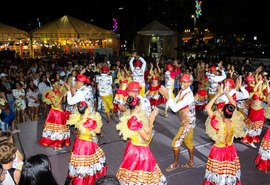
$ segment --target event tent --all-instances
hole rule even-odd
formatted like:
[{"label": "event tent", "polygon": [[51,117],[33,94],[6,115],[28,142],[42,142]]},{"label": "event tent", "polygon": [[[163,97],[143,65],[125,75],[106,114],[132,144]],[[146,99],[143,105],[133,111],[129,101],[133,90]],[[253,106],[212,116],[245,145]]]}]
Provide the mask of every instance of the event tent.
[{"label": "event tent", "polygon": [[173,49],[177,44],[174,31],[173,31],[169,28],[158,21],[154,20],[148,24],[141,29],[137,32],[138,35],[136,39],[136,45],[140,51],[140,52],[157,57],[158,58],[162,55],[166,55],[173,56],[175,55],[175,51]]},{"label": "event tent", "polygon": [[2,23],[0,23],[0,42],[13,42],[20,41],[20,40],[29,38],[29,34],[28,33],[24,31],[13,27]]},{"label": "event tent", "polygon": [[164,36],[172,36],[174,34],[172,30],[156,20],[153,21],[147,25],[137,32],[138,35],[149,35],[147,36],[151,35]]},{"label": "event tent", "polygon": [[57,19],[56,19],[33,30],[30,33],[31,46],[30,51],[32,58],[34,54],[33,49],[42,47],[44,46],[48,48],[56,47],[60,48],[66,52],[74,52],[78,51],[87,52],[91,51],[92,53],[96,50],[99,50],[99,53],[108,53],[107,49],[112,49],[114,52],[119,50],[119,43],[120,36],[112,31],[107,30],[102,28],[83,21],[78,19],[71,16],[66,15],[62,17]]},{"label": "event tent", "polygon": [[118,34],[115,33],[88,23],[73,17],[66,15],[35,29],[30,32],[32,38],[39,39],[39,38],[60,39],[72,39],[70,38],[79,39],[102,39],[107,38],[118,37]]}]

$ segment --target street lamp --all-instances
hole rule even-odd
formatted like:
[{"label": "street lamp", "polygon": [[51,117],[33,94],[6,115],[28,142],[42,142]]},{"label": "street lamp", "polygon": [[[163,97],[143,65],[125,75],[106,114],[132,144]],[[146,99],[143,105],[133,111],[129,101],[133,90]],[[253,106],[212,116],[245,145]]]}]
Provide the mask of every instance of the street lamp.
[{"label": "street lamp", "polygon": [[196,24],[196,16],[192,14],[191,17],[193,19],[194,23],[194,30],[195,32]]}]

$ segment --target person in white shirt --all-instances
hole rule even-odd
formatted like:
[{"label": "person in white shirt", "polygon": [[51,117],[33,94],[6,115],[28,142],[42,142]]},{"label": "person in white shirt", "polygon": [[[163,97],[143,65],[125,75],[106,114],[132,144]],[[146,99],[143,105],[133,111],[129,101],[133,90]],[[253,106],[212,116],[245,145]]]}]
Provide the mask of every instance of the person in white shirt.
[{"label": "person in white shirt", "polygon": [[[140,100],[141,107],[142,111],[144,111],[147,115],[149,117],[151,113],[151,105],[149,100],[145,97],[140,96],[140,92],[142,87],[141,87],[139,83],[133,81],[129,83],[127,88],[128,94],[128,96],[132,96],[133,97],[137,96]],[[123,105],[119,104],[118,107],[121,112],[124,112],[128,109]]]},{"label": "person in white shirt", "polygon": [[[222,63],[221,61],[218,65],[218,67],[215,66],[211,66],[210,69],[210,73],[207,72],[206,74],[208,78],[209,83],[208,94],[209,97],[208,98],[209,101],[214,97],[217,92],[218,83],[221,82],[226,79],[226,73],[224,72],[224,68],[222,67]],[[221,76],[218,75],[218,71],[216,70],[221,70]],[[215,108],[213,105],[213,109]]]},{"label": "person in white shirt", "polygon": [[190,74],[183,74],[180,80],[181,88],[178,94],[174,99],[170,98],[168,90],[162,85],[159,91],[168,101],[167,102],[168,106],[172,109],[173,112],[177,112],[180,119],[180,127],[172,142],[172,147],[174,151],[174,159],[173,163],[165,170],[170,173],[179,167],[179,161],[180,147],[184,141],[189,153],[189,161],[185,165],[181,165],[182,168],[194,168],[194,153],[193,134],[196,123],[195,110],[195,101],[192,90],[190,88],[192,81]]},{"label": "person in white shirt", "polygon": [[40,94],[39,95],[40,102],[42,102],[40,108],[41,106],[41,108],[43,111],[43,115],[46,117],[48,113],[50,108],[49,105],[48,106],[45,102],[44,104],[42,97],[43,99],[43,96],[44,92],[50,89],[51,89],[51,85],[50,84],[47,80],[47,78],[45,74],[41,75],[39,84],[38,85],[38,89]]},{"label": "person in white shirt", "polygon": [[[105,112],[109,123],[112,123],[112,119],[114,119],[115,116],[113,102],[113,96],[112,85],[113,81],[112,76],[108,74],[109,72],[109,70],[107,66],[103,66],[100,71],[101,73],[101,74],[96,76],[96,79],[97,87],[99,91],[99,95],[102,100],[103,104],[105,108]],[[112,117],[111,117],[110,113],[112,113]]]},{"label": "person in white shirt", "polygon": [[141,87],[140,95],[143,96],[144,96],[145,92],[145,80],[144,76],[146,68],[146,62],[143,58],[139,56],[137,52],[134,52],[133,55],[133,57],[131,58],[129,63],[132,74],[132,77],[133,81],[138,82],[142,88]]},{"label": "person in white shirt", "polygon": [[[176,76],[180,74],[181,72],[179,66],[178,68],[178,63],[176,59],[173,66],[171,63],[169,63],[166,65],[165,80],[165,86],[169,93],[169,98],[174,98],[174,90],[175,80]],[[168,117],[168,104],[165,105],[164,117]]]},{"label": "person in white shirt", "polygon": [[[94,107],[94,100],[92,91],[92,87],[89,85],[87,84],[90,84],[90,79],[85,76],[86,75],[79,74],[76,76],[76,80],[75,89],[71,89],[70,85],[66,83],[65,84],[66,87],[68,91],[67,94],[67,101],[68,105],[70,105],[76,107],[77,103],[84,101],[92,108]],[[73,112],[76,109],[71,109],[67,111]]]}]

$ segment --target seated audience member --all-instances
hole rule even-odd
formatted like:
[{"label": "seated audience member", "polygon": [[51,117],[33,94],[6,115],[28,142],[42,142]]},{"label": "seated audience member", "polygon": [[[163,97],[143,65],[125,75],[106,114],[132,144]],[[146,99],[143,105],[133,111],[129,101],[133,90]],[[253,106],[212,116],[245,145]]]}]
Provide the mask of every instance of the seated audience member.
[{"label": "seated audience member", "polygon": [[17,149],[15,145],[11,143],[7,142],[2,142],[4,143],[0,143],[0,162],[5,172],[5,177],[1,183],[1,185],[16,185],[18,184],[20,179],[21,171],[12,167],[13,163],[13,161],[15,158],[16,153]]},{"label": "seated audience member", "polygon": [[27,159],[24,163],[22,170],[21,178],[19,184],[20,185],[58,185],[52,173],[51,168],[50,162],[48,156],[43,154],[38,154],[36,155],[31,157]]},{"label": "seated audience member", "polygon": [[[17,148],[17,150],[15,154],[15,159],[13,160],[12,167],[13,168],[17,169],[21,171],[23,164],[24,157],[21,151]],[[13,136],[11,132],[9,131],[2,131],[4,132],[0,132],[0,143],[4,143],[6,142],[14,144]]]}]

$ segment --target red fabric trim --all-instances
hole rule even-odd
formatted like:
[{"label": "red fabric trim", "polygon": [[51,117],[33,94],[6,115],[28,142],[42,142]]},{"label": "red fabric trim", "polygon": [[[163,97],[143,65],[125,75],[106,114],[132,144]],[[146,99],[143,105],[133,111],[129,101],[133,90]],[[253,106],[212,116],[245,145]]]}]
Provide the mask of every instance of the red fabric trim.
[{"label": "red fabric trim", "polygon": [[138,121],[137,117],[133,116],[128,120],[128,128],[133,131],[135,131],[140,130],[143,126],[142,122],[140,121]]},{"label": "red fabric trim", "polygon": [[92,130],[96,129],[97,125],[97,122],[94,120],[90,118],[89,117],[86,121],[86,122],[83,123],[83,126],[91,130]]},{"label": "red fabric trim", "polygon": [[219,129],[217,127],[217,123],[220,122],[216,119],[216,115],[213,115],[211,118],[211,119],[210,123],[213,128],[217,131],[219,131]]}]

